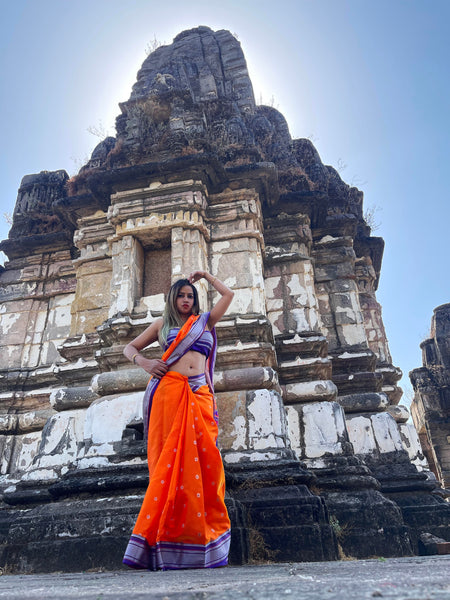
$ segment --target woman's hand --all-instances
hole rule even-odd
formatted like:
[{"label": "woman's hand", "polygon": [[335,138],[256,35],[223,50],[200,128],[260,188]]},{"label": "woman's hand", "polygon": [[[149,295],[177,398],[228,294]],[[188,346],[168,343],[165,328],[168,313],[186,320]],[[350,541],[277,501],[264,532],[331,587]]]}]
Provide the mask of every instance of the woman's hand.
[{"label": "woman's hand", "polygon": [[219,293],[221,297],[213,308],[211,309],[208,324],[209,329],[212,329],[225,313],[227,309],[230,305],[235,293],[216,277],[205,271],[194,271],[189,276],[188,280],[192,284],[203,278]]},{"label": "woman's hand", "polygon": [[188,278],[188,279],[190,283],[194,283],[202,278],[206,278],[206,274],[207,275],[205,271],[195,271],[191,273],[190,274]]},{"label": "woman's hand", "polygon": [[169,367],[163,360],[159,359],[147,359],[140,354],[136,359],[136,363],[148,373],[159,379],[163,377],[167,372]]}]

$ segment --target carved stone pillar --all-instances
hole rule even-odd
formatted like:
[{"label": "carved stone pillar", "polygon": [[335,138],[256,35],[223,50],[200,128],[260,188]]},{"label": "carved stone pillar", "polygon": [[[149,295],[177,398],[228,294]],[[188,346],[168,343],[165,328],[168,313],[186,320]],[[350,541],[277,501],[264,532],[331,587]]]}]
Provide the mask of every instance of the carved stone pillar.
[{"label": "carved stone pillar", "polygon": [[74,241],[80,251],[80,255],[74,262],[77,280],[77,288],[75,298],[72,307],[72,316],[71,337],[78,337],[84,334],[94,332],[96,327],[102,323],[108,316],[111,288],[111,254],[107,238],[112,232],[105,213],[99,212],[79,219],[78,228],[74,235]]},{"label": "carved stone pillar", "polygon": [[[220,277],[236,293],[229,311],[232,316],[224,318],[217,328],[219,343],[217,370],[224,372],[218,376],[219,382],[227,381],[226,387],[220,382],[218,393],[219,408],[225,413],[226,433],[221,437],[225,463],[231,465],[246,461],[256,451],[255,457],[270,456],[274,459],[284,457],[289,453],[287,435],[277,377],[272,370],[276,360],[271,329],[265,314],[264,282],[262,268],[262,253],[263,247],[261,209],[258,194],[253,190],[243,189],[211,196],[209,200],[208,217],[211,233],[211,241],[209,247],[209,261],[211,273]],[[217,293],[213,291],[213,302],[217,300]]]},{"label": "carved stone pillar", "polygon": [[301,214],[282,214],[275,217],[265,219],[266,234],[265,283],[267,299],[267,309],[275,337],[280,379],[285,400],[290,406],[311,398],[333,400],[336,395],[336,387],[331,381],[331,362],[327,355],[327,341],[322,332],[322,326],[317,299],[314,287],[314,271],[310,251],[312,240],[308,216]]},{"label": "carved stone pillar", "polygon": [[112,242],[112,257],[111,302],[108,317],[111,318],[120,313],[125,314],[132,314],[135,305],[140,299],[142,295],[144,259],[144,251],[139,241],[130,234]]},{"label": "carved stone pillar", "polygon": [[356,260],[355,267],[355,272],[359,293],[359,298],[369,347],[377,358],[376,365],[376,372],[382,376],[382,385],[381,390],[388,395],[390,404],[398,404],[402,394],[401,390],[396,384],[401,377],[402,373],[397,367],[393,366],[383,322],[381,305],[377,302],[375,290],[378,277],[370,257],[367,255]]},{"label": "carved stone pillar", "polygon": [[99,371],[99,366],[94,357],[95,351],[99,346],[100,340],[96,330],[108,316],[111,290],[111,257],[110,248],[106,239],[111,232],[111,228],[107,221],[106,214],[101,210],[78,218],[78,229],[74,234],[74,241],[79,251],[79,255],[73,262],[76,275],[76,286],[75,295],[71,307],[71,321],[70,336],[66,338],[59,348],[60,353],[68,362],[60,362],[55,371],[58,378],[66,385],[88,385],[92,376]]},{"label": "carved stone pillar", "polygon": [[354,274],[355,254],[353,250],[353,242],[351,237],[339,237],[325,236],[315,242],[312,254],[315,260],[315,282],[321,317],[328,344],[328,350],[333,359],[333,380],[339,389],[339,396],[357,392],[378,392],[381,384],[381,376],[374,373],[375,355],[370,349],[367,341],[363,318],[359,301],[359,296]]},{"label": "carved stone pillar", "polygon": [[210,197],[207,215],[211,233],[211,242],[209,248],[209,260],[212,274],[218,275],[235,291],[235,296],[228,312],[243,315],[265,315],[265,301],[262,256],[264,245],[261,207],[258,194],[254,190],[240,189],[233,192],[224,192]]}]

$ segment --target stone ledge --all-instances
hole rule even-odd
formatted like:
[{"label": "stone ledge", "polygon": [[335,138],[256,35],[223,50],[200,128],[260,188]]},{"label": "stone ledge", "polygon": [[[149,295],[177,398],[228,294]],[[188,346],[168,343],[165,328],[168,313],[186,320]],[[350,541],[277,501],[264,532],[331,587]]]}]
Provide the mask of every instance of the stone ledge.
[{"label": "stone ledge", "polygon": [[309,381],[289,383],[282,386],[283,393],[283,397],[285,404],[291,404],[307,402],[328,401],[335,401],[337,394],[337,388],[331,380],[317,380],[313,381]]},{"label": "stone ledge", "polygon": [[372,412],[370,411],[380,412],[386,410],[389,404],[389,401],[386,395],[382,393],[360,393],[358,394],[354,394],[338,396],[337,401],[347,413]]}]

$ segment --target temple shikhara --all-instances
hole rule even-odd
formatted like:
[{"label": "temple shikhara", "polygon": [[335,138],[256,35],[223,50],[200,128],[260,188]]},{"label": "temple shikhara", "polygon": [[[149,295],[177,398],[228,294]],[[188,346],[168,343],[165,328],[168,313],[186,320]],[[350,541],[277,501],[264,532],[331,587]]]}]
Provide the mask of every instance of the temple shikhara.
[{"label": "temple shikhara", "polygon": [[[256,105],[241,45],[230,32],[200,27],[180,33],[171,45],[158,47],[143,63],[129,99],[121,104],[114,137],[104,139],[75,178],[62,170],[25,176],[20,185],[9,238],[0,244],[9,259],[0,275],[0,442],[1,454],[0,555],[3,568],[13,572],[118,568],[147,485],[148,475],[142,428],[142,397],[149,375],[125,359],[122,348],[161,314],[170,283],[198,268],[217,276],[236,292],[231,307],[217,327],[219,346],[215,383],[220,419],[219,443],[227,476],[227,504],[232,524],[231,562],[238,565],[251,560],[295,561],[418,554],[424,532],[449,541],[450,505],[436,492],[440,487],[429,469],[407,409],[401,406],[400,370],[393,364],[376,296],[384,245],[363,219],[363,192],[344,183],[334,168],[324,165],[310,139],[292,139],[284,116],[272,107]],[[198,286],[203,311],[214,299],[202,281]],[[149,358],[161,356],[156,344],[144,351]]]}]

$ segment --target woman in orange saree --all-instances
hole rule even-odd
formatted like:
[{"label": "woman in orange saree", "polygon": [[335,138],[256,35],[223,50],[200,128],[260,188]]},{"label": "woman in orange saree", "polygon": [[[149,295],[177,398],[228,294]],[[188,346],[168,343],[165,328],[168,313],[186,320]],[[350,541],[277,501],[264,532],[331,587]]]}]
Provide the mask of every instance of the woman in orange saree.
[{"label": "woman in orange saree", "polygon": [[[155,322],[123,350],[125,355],[152,375],[144,397],[144,426],[147,436],[149,483],[139,515],[124,556],[123,562],[131,567],[150,570],[216,567],[227,565],[230,540],[230,523],[224,501],[225,481],[223,466],[217,443],[218,427],[212,380],[216,349],[215,323],[223,316],[233,297],[233,292],[220,281],[203,271],[196,271],[186,280],[180,280],[172,286],[168,296],[164,317]],[[204,277],[222,296],[210,312],[199,315],[198,297],[193,283]],[[138,352],[157,338],[166,349],[161,360],[147,360]]]}]

